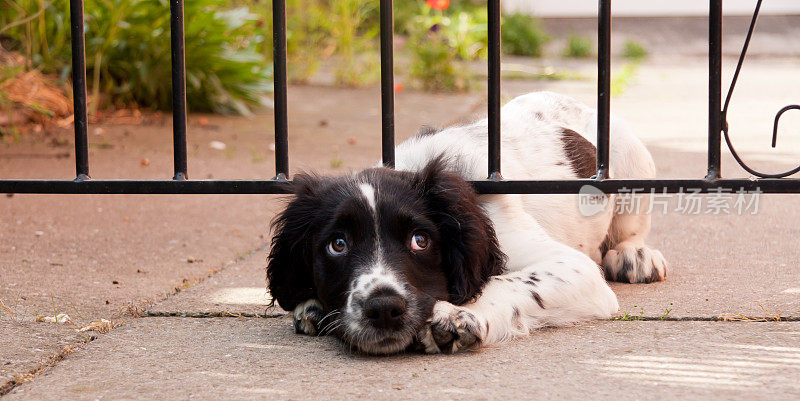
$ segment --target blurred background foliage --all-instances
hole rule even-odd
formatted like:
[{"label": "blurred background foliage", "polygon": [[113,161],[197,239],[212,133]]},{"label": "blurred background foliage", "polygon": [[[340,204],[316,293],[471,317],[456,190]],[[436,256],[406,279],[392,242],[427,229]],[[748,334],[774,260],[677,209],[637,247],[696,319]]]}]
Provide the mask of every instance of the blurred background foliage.
[{"label": "blurred background foliage", "polygon": [[[190,111],[246,114],[268,103],[272,85],[272,5],[270,0],[192,0],[185,2],[185,31],[187,78],[187,98]],[[131,107],[167,110],[171,107],[169,4],[167,0],[85,0],[86,58],[90,111]],[[297,83],[307,82],[324,68],[338,85],[359,86],[376,83],[379,76],[378,33],[379,2],[375,0],[287,0],[287,45],[290,80]],[[487,50],[486,0],[404,0],[395,2],[396,48],[399,74],[406,74],[408,84],[422,89],[439,91],[468,89],[473,78],[461,64],[485,58]],[[0,66],[0,77],[7,81],[17,74],[36,71],[59,83],[69,97],[71,58],[69,20],[69,2],[52,0],[2,0],[4,10],[0,15],[0,44],[6,52],[19,53],[24,61],[20,64]],[[512,13],[503,17],[503,48],[506,53],[538,57],[549,38],[534,18]],[[0,84],[0,103],[4,96]]]},{"label": "blurred background foliage", "polygon": [[[169,5],[168,0],[86,0],[85,7],[86,55],[88,88],[91,98],[90,107],[93,112],[99,107],[125,107],[133,104],[158,109],[169,109],[171,105]],[[245,7],[232,7],[225,0],[193,0],[185,3],[185,47],[187,74],[187,97],[190,110],[247,114],[252,107],[263,103],[272,86],[271,67],[258,50],[266,36],[257,34],[258,16]],[[55,74],[65,83],[71,72],[71,57],[68,1],[15,0],[10,13],[3,13],[0,25],[5,27],[3,32],[5,47],[18,51],[27,59],[27,69],[36,69],[46,74]]]}]

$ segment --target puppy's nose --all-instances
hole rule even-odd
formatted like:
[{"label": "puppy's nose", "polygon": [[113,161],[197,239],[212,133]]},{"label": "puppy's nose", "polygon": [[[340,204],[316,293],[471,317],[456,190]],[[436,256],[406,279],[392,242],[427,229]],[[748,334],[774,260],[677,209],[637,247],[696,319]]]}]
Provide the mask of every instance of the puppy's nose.
[{"label": "puppy's nose", "polygon": [[406,303],[404,299],[397,294],[387,295],[383,294],[371,297],[364,303],[364,314],[366,318],[374,327],[384,329],[396,329],[400,327],[402,323],[402,318],[406,312]]}]

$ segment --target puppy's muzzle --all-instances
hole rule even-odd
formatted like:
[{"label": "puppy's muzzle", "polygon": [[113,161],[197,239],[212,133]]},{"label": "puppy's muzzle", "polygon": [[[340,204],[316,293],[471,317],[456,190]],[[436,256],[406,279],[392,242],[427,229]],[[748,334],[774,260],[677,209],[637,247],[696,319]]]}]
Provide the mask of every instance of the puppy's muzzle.
[{"label": "puppy's muzzle", "polygon": [[407,310],[406,301],[398,294],[394,290],[382,289],[373,292],[364,303],[363,312],[364,317],[375,329],[397,330],[402,327]]}]

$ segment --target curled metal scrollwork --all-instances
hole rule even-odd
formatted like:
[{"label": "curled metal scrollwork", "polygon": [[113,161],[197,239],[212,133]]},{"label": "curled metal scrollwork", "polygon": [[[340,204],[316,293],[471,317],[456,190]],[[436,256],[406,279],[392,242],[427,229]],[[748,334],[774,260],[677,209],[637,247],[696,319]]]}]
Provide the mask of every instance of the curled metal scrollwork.
[{"label": "curled metal scrollwork", "polygon": [[[722,129],[726,143],[733,156],[740,166],[749,173],[762,178],[783,178],[794,174],[800,172],[800,166],[781,173],[772,174],[760,172],[748,166],[742,159],[736,151],[729,136],[729,126],[727,120],[727,115],[728,109],[735,86],[738,79],[757,20],[763,0],[758,0],[740,56],[737,65],[724,105],[721,115],[722,123]],[[771,147],[776,147],[779,123],[780,119],[784,113],[790,110],[800,110],[800,105],[789,105],[782,108],[775,116]]]}]

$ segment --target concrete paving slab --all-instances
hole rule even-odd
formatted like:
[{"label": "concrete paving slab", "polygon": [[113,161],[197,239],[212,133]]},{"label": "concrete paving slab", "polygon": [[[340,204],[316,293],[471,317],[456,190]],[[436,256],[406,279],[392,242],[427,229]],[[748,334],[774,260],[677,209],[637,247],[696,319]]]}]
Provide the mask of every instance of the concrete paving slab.
[{"label": "concrete paving slab", "polygon": [[452,356],[403,355],[392,357],[372,357],[352,355],[334,339],[293,335],[290,319],[203,318],[140,318],[87,345],[33,381],[20,386],[6,396],[9,400],[178,399],[509,399],[606,399],[610,400],[745,399],[793,400],[800,396],[800,323],[645,322],[599,322],[569,328],[542,330],[527,338],[479,351]]},{"label": "concrete paving slab", "polygon": [[171,316],[279,316],[286,313],[279,307],[269,307],[269,297],[265,282],[266,249],[255,253],[247,258],[229,266],[206,280],[160,302],[149,309],[148,315]]},{"label": "concrete paving slab", "polygon": [[70,350],[72,346],[88,340],[93,333],[81,333],[76,331],[74,326],[40,322],[15,322],[8,320],[0,322],[0,347],[3,351],[0,361],[0,395],[7,383],[26,379],[29,374],[34,373],[37,368],[51,363]]},{"label": "concrete paving slab", "polygon": [[[716,215],[708,206],[717,195],[706,195],[702,197],[698,214],[679,211],[679,201],[685,206],[688,198],[675,195],[669,197],[667,206],[654,205],[653,227],[647,242],[663,252],[671,266],[666,282],[643,285],[617,284],[611,285],[620,298],[621,312],[656,317],[664,315],[670,309],[669,317],[757,316],[800,316],[800,249],[796,246],[800,233],[800,198],[795,195],[759,195],[757,212],[755,206],[740,215],[733,206],[735,199],[721,197],[731,208]],[[705,155],[653,147],[651,150],[663,177],[691,177],[691,169],[706,163]],[[724,176],[732,176],[739,166],[726,157],[723,164]],[[772,162],[767,167],[775,171],[788,166]]]}]

